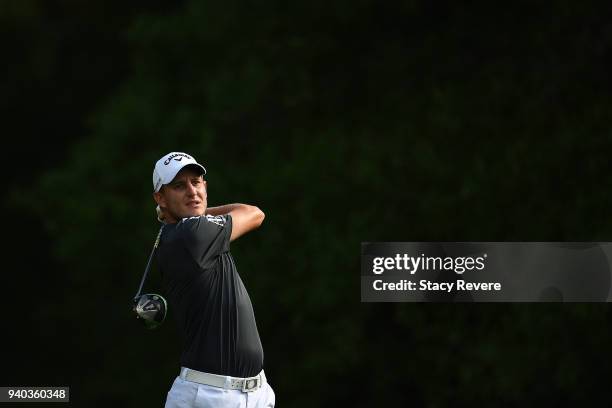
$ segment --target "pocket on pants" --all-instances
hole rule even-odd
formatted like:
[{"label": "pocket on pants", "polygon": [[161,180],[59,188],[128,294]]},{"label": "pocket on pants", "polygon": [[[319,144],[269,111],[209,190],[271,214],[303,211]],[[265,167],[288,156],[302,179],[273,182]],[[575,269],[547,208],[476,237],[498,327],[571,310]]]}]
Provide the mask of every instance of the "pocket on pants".
[{"label": "pocket on pants", "polygon": [[268,396],[266,404],[266,408],[274,408],[275,404],[275,394],[272,388],[269,384],[270,383],[266,383],[266,384],[268,388],[268,392],[269,396]]},{"label": "pocket on pants", "polygon": [[179,377],[176,377],[170,390],[167,394],[167,400],[166,398],[165,408],[192,408],[196,399],[197,389],[197,384],[183,380]]}]

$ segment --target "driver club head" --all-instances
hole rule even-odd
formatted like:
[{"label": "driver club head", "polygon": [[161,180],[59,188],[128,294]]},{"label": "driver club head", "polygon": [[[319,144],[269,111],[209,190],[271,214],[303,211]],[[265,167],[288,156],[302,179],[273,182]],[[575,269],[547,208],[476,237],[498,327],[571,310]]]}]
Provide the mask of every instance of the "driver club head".
[{"label": "driver club head", "polygon": [[163,323],[166,317],[167,311],[167,302],[161,295],[155,294],[143,294],[134,298],[133,308],[132,309],[136,315],[137,319],[142,321],[146,328],[151,329],[155,329]]}]

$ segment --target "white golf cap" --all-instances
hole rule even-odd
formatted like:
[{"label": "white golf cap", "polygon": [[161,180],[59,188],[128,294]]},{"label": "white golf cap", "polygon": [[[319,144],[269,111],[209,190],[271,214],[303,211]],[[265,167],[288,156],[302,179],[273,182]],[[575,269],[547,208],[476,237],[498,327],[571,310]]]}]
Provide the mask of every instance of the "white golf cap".
[{"label": "white golf cap", "polygon": [[179,171],[186,166],[191,165],[195,166],[201,169],[203,175],[206,174],[206,169],[191,156],[182,152],[171,152],[164,156],[156,162],[153,172],[153,180],[154,192],[158,192],[162,185],[170,183],[176,176]]}]

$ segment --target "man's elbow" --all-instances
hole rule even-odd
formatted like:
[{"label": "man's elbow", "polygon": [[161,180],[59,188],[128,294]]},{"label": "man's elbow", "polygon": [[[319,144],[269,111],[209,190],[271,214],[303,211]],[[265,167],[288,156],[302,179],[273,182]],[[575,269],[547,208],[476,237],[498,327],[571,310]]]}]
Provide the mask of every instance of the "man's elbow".
[{"label": "man's elbow", "polygon": [[256,206],[252,206],[252,210],[254,213],[254,220],[255,228],[258,228],[263,222],[265,218],[265,215],[263,211],[257,207]]}]

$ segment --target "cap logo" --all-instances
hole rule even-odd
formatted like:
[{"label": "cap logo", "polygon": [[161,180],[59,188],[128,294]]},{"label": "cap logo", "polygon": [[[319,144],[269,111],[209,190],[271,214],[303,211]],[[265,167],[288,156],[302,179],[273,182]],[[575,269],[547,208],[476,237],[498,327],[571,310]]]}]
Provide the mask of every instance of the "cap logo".
[{"label": "cap logo", "polygon": [[181,153],[171,154],[164,162],[164,165],[168,165],[171,161],[173,159],[180,162],[184,156],[186,158],[189,160],[193,160],[192,159],[189,155]]}]

